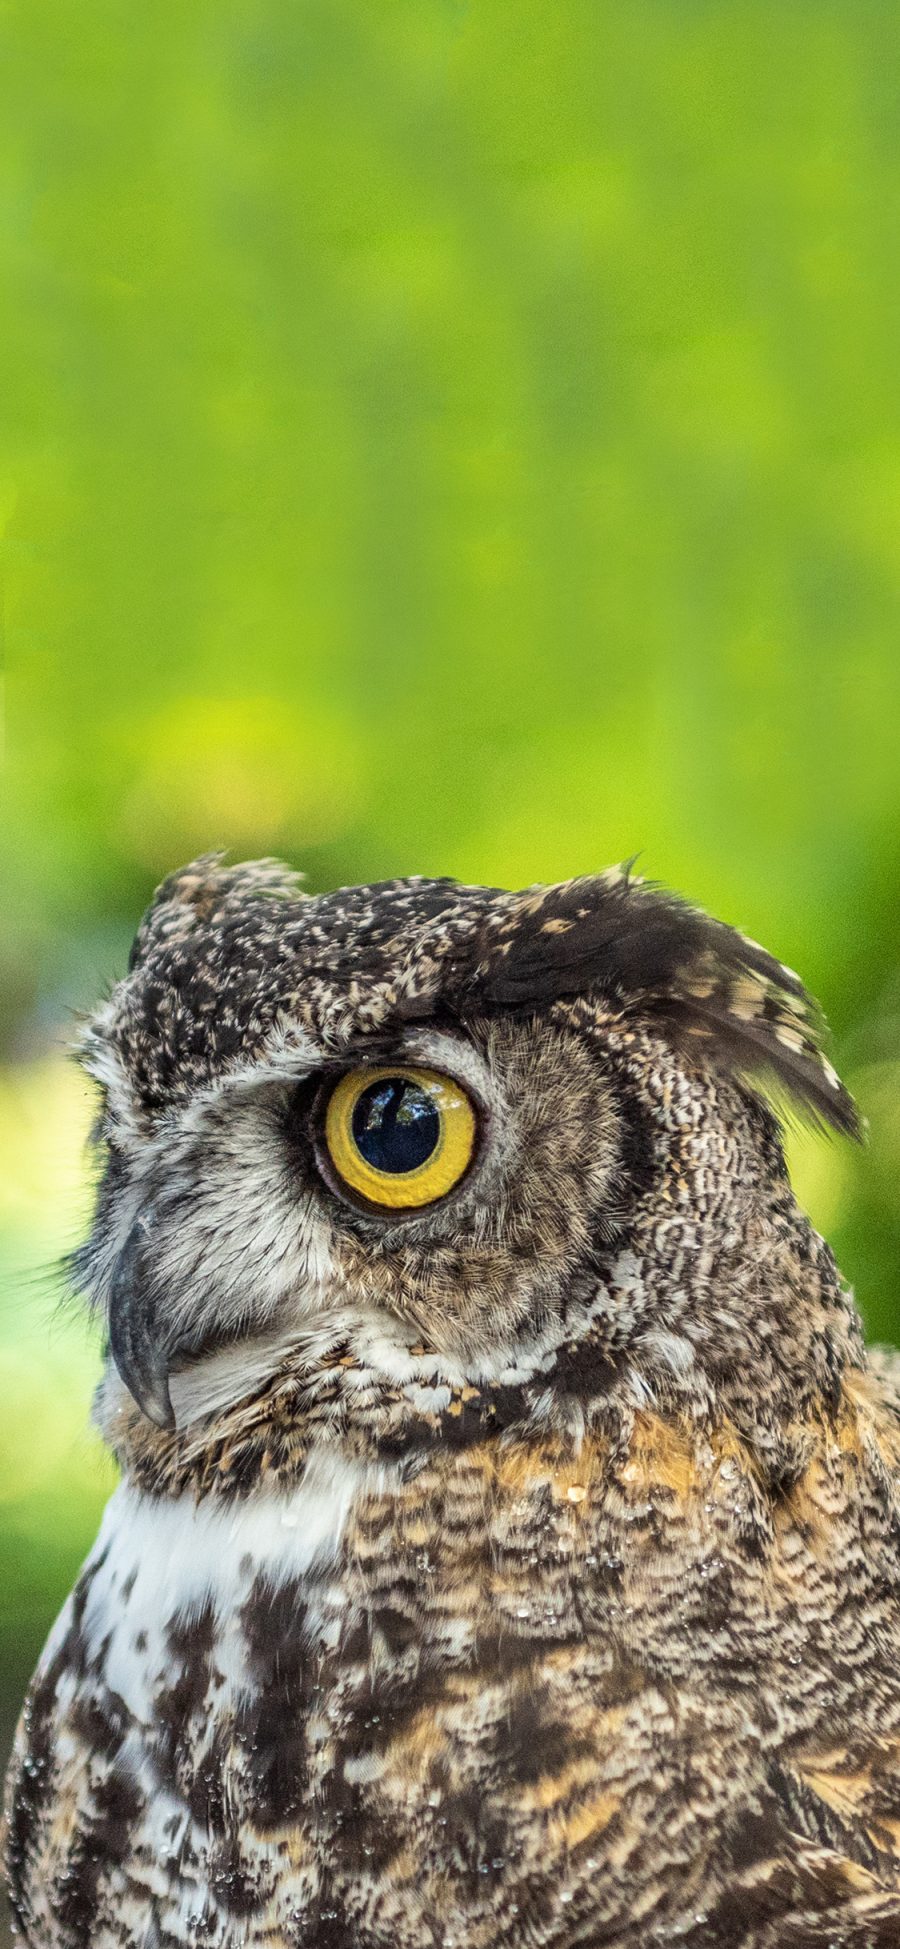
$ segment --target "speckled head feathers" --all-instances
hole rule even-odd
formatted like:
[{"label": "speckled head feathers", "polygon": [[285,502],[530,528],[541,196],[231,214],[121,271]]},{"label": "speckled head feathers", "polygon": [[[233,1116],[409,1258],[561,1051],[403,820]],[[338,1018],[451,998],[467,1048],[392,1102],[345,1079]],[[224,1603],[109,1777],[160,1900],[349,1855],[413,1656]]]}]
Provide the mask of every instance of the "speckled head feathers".
[{"label": "speckled head feathers", "polygon": [[[115,1365],[144,1412],[163,1426],[173,1421],[170,1377],[231,1346],[234,1386],[246,1381],[250,1342],[301,1330],[338,1334],[340,1319],[356,1348],[375,1319],[378,1335],[427,1346],[463,1379],[521,1370],[522,1347],[539,1365],[547,1331],[559,1341],[574,1308],[592,1307],[617,1250],[658,1215],[658,1203],[687,1197],[678,1121],[694,1125],[705,1160],[690,1198],[739,1204],[775,1131],[748,1082],[760,1074],[812,1116],[853,1132],[854,1106],[821,1051],[820,1021],[798,978],[747,938],[622,870],[520,893],[415,877],[308,898],[287,869],[270,862],[228,868],[207,858],[164,883],[137,935],[130,968],[87,1031],[85,1058],[106,1091],[102,1130],[110,1149],[91,1241],[75,1260],[76,1279],[107,1316]],[[477,1136],[469,1167],[447,1194],[403,1210],[359,1201],[335,1169],[324,1127],[337,1084],[382,1063],[424,1065],[467,1092]],[[623,1345],[630,1311],[609,1304],[615,1339]]]},{"label": "speckled head feathers", "polygon": [[112,1054],[127,1070],[134,1099],[149,1117],[236,1065],[254,1061],[277,1032],[310,1031],[336,1052],[358,1038],[383,1036],[402,1023],[501,1011],[540,1010],[560,1000],[583,995],[656,1020],[688,1053],[745,1077],[761,1073],[811,1115],[851,1134],[859,1134],[856,1110],[823,1051],[823,1020],[797,975],[745,936],[623,869],[519,893],[414,877],[309,898],[300,891],[297,873],[271,860],[231,867],[207,856],[164,881],[138,932],[127,975],[84,1039],[87,1063],[107,1082]]},{"label": "speckled head feathers", "polygon": [[[889,1949],[900,1940],[900,1386],[867,1366],[859,1318],[828,1247],[794,1201],[777,1122],[752,1085],[760,1073],[814,1116],[852,1132],[854,1109],[822,1053],[820,1020],[796,976],[747,939],[621,871],[519,894],[417,878],[306,899],[284,868],[201,861],[164,884],[139,932],[129,973],[91,1023],[85,1055],[104,1087],[107,1160],[91,1239],[75,1272],[108,1326],[110,1350],[94,1413],[126,1477],[33,1687],[11,1776],[9,1853],[15,1909],[27,1949],[359,1949],[490,1948],[514,1939],[535,1949]],[[396,1129],[412,1077],[422,1131],[463,1098],[471,1141],[459,1171],[421,1203],[364,1198],[339,1108],[383,1091]],[[432,1131],[425,1149],[443,1166],[452,1147]]]}]

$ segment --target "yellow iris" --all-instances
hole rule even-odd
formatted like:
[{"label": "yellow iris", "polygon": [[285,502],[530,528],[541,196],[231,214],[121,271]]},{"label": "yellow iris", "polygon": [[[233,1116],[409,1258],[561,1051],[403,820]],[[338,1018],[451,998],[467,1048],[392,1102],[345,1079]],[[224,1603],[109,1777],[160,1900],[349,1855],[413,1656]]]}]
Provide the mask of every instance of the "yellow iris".
[{"label": "yellow iris", "polygon": [[375,1205],[406,1210],[423,1206],[445,1196],[460,1180],[472,1159],[477,1141],[477,1120],[470,1098],[454,1080],[438,1071],[402,1065],[355,1069],[340,1078],[329,1099],[325,1117],[325,1140],[333,1167],[348,1188]]}]

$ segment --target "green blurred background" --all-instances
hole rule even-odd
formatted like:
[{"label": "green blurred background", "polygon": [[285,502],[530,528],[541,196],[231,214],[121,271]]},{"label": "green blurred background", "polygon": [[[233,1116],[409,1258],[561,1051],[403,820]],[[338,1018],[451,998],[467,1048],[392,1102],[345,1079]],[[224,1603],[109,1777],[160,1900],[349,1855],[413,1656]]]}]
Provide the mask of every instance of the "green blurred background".
[{"label": "green blurred background", "polygon": [[288,855],[313,887],[416,870],[519,884],[593,869],[628,854],[799,965],[828,1008],[840,1060],[872,1125],[869,1151],[793,1137],[796,1182],[854,1281],[872,1335],[900,1338],[900,830],[898,587],[900,583],[900,14],[893,0],[635,0],[373,0],[13,1],[2,8],[3,369],[0,390],[0,512],[8,679],[2,873],[0,1147],[5,1392],[0,1427],[0,1700],[7,1725],[39,1643],[91,1535],[111,1477],[85,1427],[97,1349],[52,1268],[84,1222],[86,1093],[65,1052],[76,1017],[124,967],[131,931],[156,879],[202,848]]}]

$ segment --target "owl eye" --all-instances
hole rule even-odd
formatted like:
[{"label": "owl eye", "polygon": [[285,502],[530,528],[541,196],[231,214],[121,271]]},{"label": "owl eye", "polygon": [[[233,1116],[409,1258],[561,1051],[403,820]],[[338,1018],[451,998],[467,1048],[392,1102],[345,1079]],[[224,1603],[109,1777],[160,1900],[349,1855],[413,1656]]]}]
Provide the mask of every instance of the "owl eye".
[{"label": "owl eye", "polygon": [[329,1095],[325,1116],[325,1141],[333,1170],[349,1189],[375,1205],[403,1210],[424,1206],[446,1195],[461,1179],[473,1158],[477,1139],[476,1113],[468,1096],[452,1078],[434,1070],[401,1065],[348,1071]]}]

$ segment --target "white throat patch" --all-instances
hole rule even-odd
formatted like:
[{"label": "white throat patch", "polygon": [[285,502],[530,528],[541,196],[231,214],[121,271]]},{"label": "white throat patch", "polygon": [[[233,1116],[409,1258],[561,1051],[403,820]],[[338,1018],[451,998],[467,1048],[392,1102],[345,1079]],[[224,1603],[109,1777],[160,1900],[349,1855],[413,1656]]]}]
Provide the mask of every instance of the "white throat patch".
[{"label": "white throat patch", "polygon": [[153,1695],[167,1664],[166,1633],[175,1620],[191,1620],[207,1602],[213,1605],[228,1637],[228,1619],[237,1616],[257,1578],[275,1589],[289,1581],[321,1580],[338,1556],[350,1511],[361,1501],[383,1492],[397,1478],[394,1466],[350,1459],[335,1446],[321,1445],[312,1451],[301,1480],[287,1495],[262,1490],[234,1502],[196,1501],[191,1495],[153,1498],[124,1483],[112,1495],[86,1569],[97,1566],[88,1594],[83,1626],[89,1645],[96,1648],[108,1641],[104,1659],[106,1682],[139,1721],[147,1723],[152,1715]]}]

